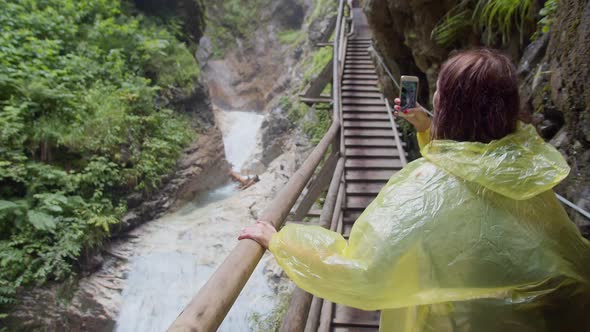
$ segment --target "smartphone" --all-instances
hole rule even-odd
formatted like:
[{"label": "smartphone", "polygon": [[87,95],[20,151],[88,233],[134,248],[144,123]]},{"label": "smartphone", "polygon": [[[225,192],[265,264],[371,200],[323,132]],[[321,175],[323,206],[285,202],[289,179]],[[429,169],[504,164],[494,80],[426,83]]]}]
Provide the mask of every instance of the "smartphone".
[{"label": "smartphone", "polygon": [[401,76],[401,94],[400,98],[401,102],[400,106],[402,111],[413,108],[417,106],[418,85],[419,79],[415,76]]}]

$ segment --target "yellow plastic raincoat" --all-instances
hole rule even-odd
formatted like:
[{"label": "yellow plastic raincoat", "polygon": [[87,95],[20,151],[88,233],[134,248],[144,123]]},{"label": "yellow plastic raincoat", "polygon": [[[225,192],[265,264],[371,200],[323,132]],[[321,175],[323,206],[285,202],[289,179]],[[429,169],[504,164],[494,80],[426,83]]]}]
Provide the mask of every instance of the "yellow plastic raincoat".
[{"label": "yellow plastic raincoat", "polygon": [[368,310],[382,310],[380,331],[473,331],[477,332],[582,331],[590,331],[590,246],[570,220],[551,189],[568,175],[569,168],[558,151],[542,140],[531,126],[522,126],[516,133],[488,144],[435,140],[422,149],[423,158],[416,160],[394,175],[354,224],[348,243],[340,234],[315,226],[287,225],[271,239],[270,250],[291,279],[302,289],[333,302]]}]

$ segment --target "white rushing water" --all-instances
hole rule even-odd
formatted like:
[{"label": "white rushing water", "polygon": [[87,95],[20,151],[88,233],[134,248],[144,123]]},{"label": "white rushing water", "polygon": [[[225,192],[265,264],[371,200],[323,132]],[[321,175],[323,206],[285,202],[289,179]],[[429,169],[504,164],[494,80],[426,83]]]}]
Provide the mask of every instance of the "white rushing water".
[{"label": "white rushing water", "polygon": [[[154,332],[165,331],[181,311],[213,272],[215,268],[224,258],[226,246],[234,241],[237,234],[234,230],[228,230],[228,218],[224,216],[233,207],[244,210],[234,202],[225,202],[238,192],[234,184],[229,184],[200,196],[177,211],[147,224],[144,229],[142,239],[136,254],[130,259],[126,285],[122,294],[122,303],[115,329],[119,332]],[[270,312],[276,304],[276,295],[264,274],[264,263],[261,262],[218,331],[245,331],[256,330],[252,325],[252,315],[264,315]],[[256,136],[262,122],[263,116],[254,112],[224,111],[217,115],[217,121],[223,133],[226,155],[234,170],[238,172],[256,148]]]}]

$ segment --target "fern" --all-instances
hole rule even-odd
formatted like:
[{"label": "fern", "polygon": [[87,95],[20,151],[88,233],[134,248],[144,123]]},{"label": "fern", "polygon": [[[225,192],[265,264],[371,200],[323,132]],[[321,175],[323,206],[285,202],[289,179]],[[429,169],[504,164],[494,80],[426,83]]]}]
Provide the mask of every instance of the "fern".
[{"label": "fern", "polygon": [[463,9],[455,13],[451,11],[442,19],[440,23],[436,25],[431,34],[431,38],[438,44],[445,47],[449,46],[455,42],[465,29],[471,28],[470,18],[472,14],[471,10]]},{"label": "fern", "polygon": [[455,42],[468,27],[472,27],[482,33],[483,42],[489,45],[499,39],[504,45],[509,41],[514,31],[520,32],[521,44],[524,39],[524,27],[527,23],[531,23],[534,17],[533,4],[533,0],[463,0],[456,7],[452,8],[434,28],[431,36],[434,41],[443,46],[448,46]]}]

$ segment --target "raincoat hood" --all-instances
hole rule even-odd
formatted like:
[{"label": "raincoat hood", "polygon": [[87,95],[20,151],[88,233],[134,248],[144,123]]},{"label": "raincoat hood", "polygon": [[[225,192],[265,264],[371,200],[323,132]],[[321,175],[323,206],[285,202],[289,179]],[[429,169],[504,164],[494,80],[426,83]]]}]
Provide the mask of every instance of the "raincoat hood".
[{"label": "raincoat hood", "polygon": [[570,169],[563,157],[554,147],[544,141],[536,132],[533,126],[521,124],[516,132],[501,139],[493,141],[487,144],[476,142],[460,142],[449,140],[434,140],[421,150],[423,157],[447,172],[467,181],[474,182],[488,189],[515,200],[521,200],[528,199],[552,188],[565,178],[568,174]]}]

